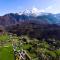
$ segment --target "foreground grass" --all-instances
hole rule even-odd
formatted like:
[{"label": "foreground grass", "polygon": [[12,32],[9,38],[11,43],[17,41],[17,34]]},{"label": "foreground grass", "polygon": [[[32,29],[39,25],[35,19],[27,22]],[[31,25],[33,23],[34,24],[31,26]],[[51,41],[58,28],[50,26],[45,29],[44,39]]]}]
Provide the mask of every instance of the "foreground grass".
[{"label": "foreground grass", "polygon": [[0,36],[0,41],[5,41],[9,39],[9,35],[7,34],[3,34],[1,35]]},{"label": "foreground grass", "polygon": [[3,46],[5,47],[0,47],[0,60],[14,60],[14,55],[12,46]]}]

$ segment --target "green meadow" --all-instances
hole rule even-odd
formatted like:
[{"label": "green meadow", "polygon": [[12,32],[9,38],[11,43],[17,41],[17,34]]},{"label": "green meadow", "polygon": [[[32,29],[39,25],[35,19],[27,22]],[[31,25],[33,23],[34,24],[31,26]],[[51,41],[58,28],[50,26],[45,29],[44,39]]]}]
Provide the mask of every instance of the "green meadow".
[{"label": "green meadow", "polygon": [[9,41],[9,35],[5,34],[1,35],[0,36],[0,60],[14,60],[14,55],[13,48],[11,42],[7,42]]},{"label": "green meadow", "polygon": [[3,46],[5,47],[0,47],[0,60],[14,60],[14,54],[12,46]]}]

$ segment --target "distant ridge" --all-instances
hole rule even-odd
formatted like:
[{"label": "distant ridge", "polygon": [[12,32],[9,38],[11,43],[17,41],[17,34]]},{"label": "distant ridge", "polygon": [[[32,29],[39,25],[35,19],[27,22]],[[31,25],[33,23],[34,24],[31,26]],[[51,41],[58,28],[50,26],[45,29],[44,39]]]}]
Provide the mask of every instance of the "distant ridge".
[{"label": "distant ridge", "polygon": [[26,12],[24,14],[23,12],[20,16],[18,13],[10,13],[3,16],[0,16],[0,25],[4,25],[5,26],[15,24],[22,22],[26,21],[24,22],[29,22],[29,21],[33,22],[33,21],[39,24],[55,24],[60,25],[60,16],[59,18],[60,14],[55,14],[47,13],[43,13],[37,16],[37,15],[30,13],[29,12],[29,16]]}]

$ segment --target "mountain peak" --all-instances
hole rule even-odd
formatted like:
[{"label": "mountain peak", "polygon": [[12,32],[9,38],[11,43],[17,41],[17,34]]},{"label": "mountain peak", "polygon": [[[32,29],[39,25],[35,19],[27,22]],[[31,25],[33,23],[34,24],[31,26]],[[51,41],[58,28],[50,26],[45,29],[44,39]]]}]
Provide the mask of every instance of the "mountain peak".
[{"label": "mountain peak", "polygon": [[31,15],[36,16],[40,15],[44,13],[44,10],[40,10],[40,9],[33,7],[35,8],[29,9],[24,10],[26,11],[20,12],[19,11],[20,16],[22,14],[29,15],[27,16]]}]

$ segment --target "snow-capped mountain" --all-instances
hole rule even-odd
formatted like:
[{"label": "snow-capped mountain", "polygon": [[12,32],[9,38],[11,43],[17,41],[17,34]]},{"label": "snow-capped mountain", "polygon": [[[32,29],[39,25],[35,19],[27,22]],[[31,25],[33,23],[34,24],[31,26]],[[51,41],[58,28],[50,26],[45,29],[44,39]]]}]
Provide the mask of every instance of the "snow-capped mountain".
[{"label": "snow-capped mountain", "polygon": [[22,14],[28,15],[29,17],[29,15],[36,16],[46,14],[48,14],[43,11],[45,10],[40,10],[36,8],[31,8],[33,9],[27,9],[22,12],[18,13],[21,15]]},{"label": "snow-capped mountain", "polygon": [[[46,13],[41,11],[35,12],[37,11],[33,12],[33,9],[31,10],[26,9],[24,12],[20,12],[19,14],[15,13],[10,13],[3,16],[0,16],[0,25],[9,25],[18,23],[23,22],[32,22],[40,24],[55,24],[60,25],[60,14],[58,14]],[[36,8],[35,10],[37,10]]]}]

